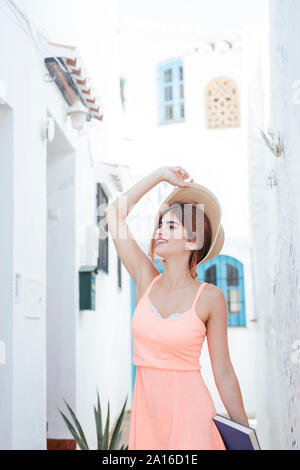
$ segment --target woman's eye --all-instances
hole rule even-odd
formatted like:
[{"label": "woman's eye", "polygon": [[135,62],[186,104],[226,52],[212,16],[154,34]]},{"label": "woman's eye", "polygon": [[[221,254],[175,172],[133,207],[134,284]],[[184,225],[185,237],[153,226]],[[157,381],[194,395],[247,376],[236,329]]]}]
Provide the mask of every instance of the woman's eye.
[{"label": "woman's eye", "polygon": [[[167,226],[171,229],[174,229],[175,227],[175,225],[174,224],[170,224]],[[162,225],[161,223],[158,227],[158,229],[161,229]]]}]

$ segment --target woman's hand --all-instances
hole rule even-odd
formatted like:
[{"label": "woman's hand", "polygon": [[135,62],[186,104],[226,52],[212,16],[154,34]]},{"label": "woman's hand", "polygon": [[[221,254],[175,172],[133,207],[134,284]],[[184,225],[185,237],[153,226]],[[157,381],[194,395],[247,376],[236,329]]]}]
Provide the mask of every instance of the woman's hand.
[{"label": "woman's hand", "polygon": [[161,167],[159,170],[161,178],[162,181],[166,181],[172,185],[176,186],[183,187],[189,186],[190,183],[194,182],[192,177],[188,182],[183,180],[189,178],[189,174],[185,169],[180,166],[175,166],[177,167]]}]

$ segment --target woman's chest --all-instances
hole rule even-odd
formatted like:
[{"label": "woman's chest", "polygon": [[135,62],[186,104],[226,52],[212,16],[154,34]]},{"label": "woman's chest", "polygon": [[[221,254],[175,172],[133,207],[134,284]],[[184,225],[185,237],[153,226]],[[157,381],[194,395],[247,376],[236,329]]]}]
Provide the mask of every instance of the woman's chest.
[{"label": "woman's chest", "polygon": [[163,346],[168,349],[177,348],[190,350],[202,344],[205,336],[202,325],[197,323],[198,319],[193,317],[195,314],[192,310],[188,311],[181,316],[176,316],[168,320],[161,318],[154,313],[146,302],[142,302],[136,308],[131,321],[131,326],[133,342],[142,342],[154,346]]}]

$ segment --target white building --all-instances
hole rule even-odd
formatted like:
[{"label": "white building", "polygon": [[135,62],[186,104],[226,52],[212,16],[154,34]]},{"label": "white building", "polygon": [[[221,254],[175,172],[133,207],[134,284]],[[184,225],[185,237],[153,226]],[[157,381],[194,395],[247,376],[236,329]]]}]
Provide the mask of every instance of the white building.
[{"label": "white building", "polygon": [[[127,143],[122,130],[123,111],[120,96],[120,86],[116,3],[92,0],[67,2],[52,0],[35,1],[24,0],[15,2],[1,2],[0,13],[1,64],[0,77],[0,211],[3,221],[0,238],[1,263],[0,274],[1,287],[0,306],[0,449],[44,449],[56,447],[73,447],[74,442],[57,408],[69,416],[63,398],[69,403],[81,422],[91,448],[97,447],[93,408],[99,391],[104,421],[109,399],[111,426],[119,414],[128,393],[127,409],[131,406],[130,287],[128,274],[118,263],[117,255],[112,243],[101,245],[101,268],[96,276],[95,310],[79,308],[79,271],[84,267],[97,264],[99,242],[95,237],[98,218],[96,202],[98,182],[104,191],[99,197],[113,199],[134,182],[126,162]],[[67,112],[71,109],[55,82],[49,80],[44,59],[61,53],[64,58],[74,53],[79,63],[75,67],[89,78],[85,88],[100,96],[100,113],[104,113],[102,122],[94,119],[85,124],[89,131],[77,133]],[[72,92],[64,83],[63,69],[56,63],[62,86],[70,99]],[[52,128],[44,127],[47,118],[52,118],[55,134],[51,141]],[[68,47],[62,48],[50,45],[48,41]],[[79,50],[68,49],[75,45]]]},{"label": "white building", "polygon": [[[127,410],[131,408],[132,390],[130,316],[132,312],[132,284],[126,270],[120,265],[112,243],[102,244],[99,256],[96,226],[98,221],[97,200],[112,200],[134,182],[131,166],[138,178],[160,165],[183,165],[197,181],[211,189],[221,201],[226,241],[221,266],[230,260],[229,277],[239,280],[239,290],[231,285],[226,295],[243,294],[244,315],[233,314],[247,326],[230,326],[228,331],[231,357],[242,389],[246,410],[250,417],[256,417],[258,434],[263,448],[299,449],[299,340],[300,336],[299,299],[299,175],[299,64],[296,45],[299,41],[300,8],[297,0],[271,0],[268,11],[269,35],[261,0],[220,2],[216,15],[216,2],[190,2],[194,9],[185,8],[175,21],[166,21],[164,10],[149,9],[146,21],[140,0],[121,1],[120,31],[117,0],[108,2],[93,0],[65,2],[54,0],[8,0],[0,5],[0,69],[0,213],[3,221],[0,236],[0,394],[0,449],[42,449],[75,446],[57,408],[68,414],[63,399],[70,404],[82,424],[92,449],[97,447],[93,411],[98,387],[105,421],[108,399],[113,424],[128,394]],[[44,59],[59,53],[49,42],[77,48],[68,53],[79,55],[101,101],[102,122],[92,119],[80,135],[72,126],[68,105],[56,83],[49,81]],[[169,188],[160,184],[129,217],[136,232],[140,227],[140,213],[149,226],[136,238],[147,251],[156,207]],[[79,283],[80,269],[96,265],[100,258],[102,267],[96,277],[95,310],[80,309]],[[160,101],[159,92],[164,89],[158,79],[169,69],[170,60],[183,74],[171,90],[178,93],[174,103]],[[220,97],[225,86],[225,94],[240,112],[233,126],[228,125],[232,107],[226,106],[226,120],[222,124],[221,103],[209,124],[208,113],[213,90]],[[213,381],[206,344],[201,357],[202,372],[220,413],[225,411]],[[279,134],[284,149],[277,158],[265,144],[259,129]],[[177,106],[177,121],[162,124],[159,104],[167,108],[166,116],[172,117],[170,105]],[[125,77],[125,120],[120,97],[120,76]],[[135,3],[135,18],[124,17],[124,10]],[[50,141],[51,128],[45,126],[45,120],[51,118],[54,125],[54,139]],[[223,78],[233,80],[219,85],[211,80]],[[214,267],[211,263],[208,278],[214,280]],[[228,91],[237,90],[238,102]],[[184,120],[179,116],[184,101]],[[165,0],[164,6],[173,5],[174,1]]]}]

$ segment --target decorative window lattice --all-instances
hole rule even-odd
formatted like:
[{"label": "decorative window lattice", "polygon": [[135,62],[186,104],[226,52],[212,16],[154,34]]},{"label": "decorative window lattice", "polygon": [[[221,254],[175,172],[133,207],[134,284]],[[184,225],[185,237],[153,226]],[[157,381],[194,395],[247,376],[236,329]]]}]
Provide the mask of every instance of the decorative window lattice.
[{"label": "decorative window lattice", "polygon": [[240,127],[240,108],[238,91],[236,83],[231,79],[224,77],[220,77],[212,80],[206,87],[206,124],[208,129],[227,128]]}]

